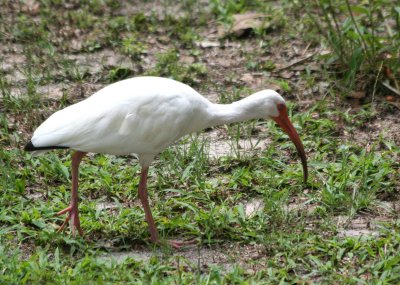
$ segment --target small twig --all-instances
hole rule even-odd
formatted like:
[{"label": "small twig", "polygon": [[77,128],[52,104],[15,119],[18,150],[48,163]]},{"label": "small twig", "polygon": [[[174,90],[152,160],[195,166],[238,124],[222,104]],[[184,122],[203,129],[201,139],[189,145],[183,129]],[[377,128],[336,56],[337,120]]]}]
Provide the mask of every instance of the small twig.
[{"label": "small twig", "polygon": [[301,63],[308,60],[308,59],[312,57],[316,54],[317,54],[319,50],[316,51],[310,55],[303,58],[299,60],[295,61],[291,63],[286,66],[283,67],[276,70],[276,72],[280,72],[281,71],[289,68],[293,66]]},{"label": "small twig", "polygon": [[378,80],[379,77],[383,66],[383,61],[382,61],[377,75],[375,79],[373,90],[372,97],[372,104],[374,101],[375,94],[376,92],[376,88]]},{"label": "small twig", "polygon": [[397,89],[393,87],[389,84],[385,82],[381,82],[383,86],[384,86],[391,91],[397,95],[400,96],[400,90],[397,90]]},{"label": "small twig", "polygon": [[397,90],[400,90],[400,87],[398,82],[395,77],[393,80],[395,86]]},{"label": "small twig", "polygon": [[311,42],[309,42],[304,50],[301,55],[302,56],[306,55],[305,54],[308,50],[311,44]]},{"label": "small twig", "polygon": [[387,20],[385,20],[384,23],[385,26],[388,34],[391,39],[393,36],[393,32]]}]

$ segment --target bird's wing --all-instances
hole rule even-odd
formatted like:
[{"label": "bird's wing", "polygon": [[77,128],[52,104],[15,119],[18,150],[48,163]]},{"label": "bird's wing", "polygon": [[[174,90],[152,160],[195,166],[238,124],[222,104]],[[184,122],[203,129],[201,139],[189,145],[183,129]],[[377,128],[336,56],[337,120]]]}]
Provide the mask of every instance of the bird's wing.
[{"label": "bird's wing", "polygon": [[168,79],[138,78],[107,86],[87,99],[55,113],[44,122],[35,132],[32,138],[33,145],[37,147],[44,146],[63,146],[82,151],[113,154],[124,154],[135,153],[140,155],[147,154],[155,155],[184,134],[203,128],[204,117],[201,111],[208,102],[195,91],[186,85]]},{"label": "bird's wing", "polygon": [[60,146],[72,147],[76,145],[81,145],[86,141],[92,139],[95,134],[104,126],[109,124],[116,119],[110,111],[111,106],[108,108],[100,108],[91,104],[86,100],[68,107],[53,114],[44,122],[40,125],[34,133],[32,138],[32,142],[35,147]]},{"label": "bird's wing", "polygon": [[151,95],[137,105],[134,105],[126,115],[118,128],[118,132],[122,140],[126,140],[133,152],[139,154],[156,154],[184,135],[196,130],[201,130],[204,126],[204,115],[203,111],[206,109],[202,100],[196,100],[185,94],[173,94],[166,96],[155,95],[153,99]]}]

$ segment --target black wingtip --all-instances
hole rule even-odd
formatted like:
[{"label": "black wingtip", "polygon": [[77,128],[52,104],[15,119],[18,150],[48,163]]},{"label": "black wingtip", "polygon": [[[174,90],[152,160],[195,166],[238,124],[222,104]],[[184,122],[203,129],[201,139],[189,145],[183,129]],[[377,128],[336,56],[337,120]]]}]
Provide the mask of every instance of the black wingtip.
[{"label": "black wingtip", "polygon": [[31,141],[30,141],[25,145],[24,150],[27,151],[32,151],[43,150],[60,149],[67,149],[70,147],[66,146],[49,146],[39,147],[35,147]]},{"label": "black wingtip", "polygon": [[35,146],[33,145],[31,141],[30,141],[25,145],[24,150],[27,151],[32,151],[36,150]]}]

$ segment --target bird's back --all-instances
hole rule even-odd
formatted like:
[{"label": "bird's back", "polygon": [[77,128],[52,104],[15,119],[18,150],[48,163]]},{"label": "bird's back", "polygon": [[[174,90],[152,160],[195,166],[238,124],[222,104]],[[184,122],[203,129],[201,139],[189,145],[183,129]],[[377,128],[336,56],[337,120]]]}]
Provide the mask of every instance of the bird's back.
[{"label": "bird's back", "polygon": [[182,83],[170,79],[155,77],[137,77],[112,84],[100,90],[85,100],[57,112],[47,119],[35,132],[32,138],[32,142],[35,147],[63,146],[82,151],[113,154],[127,154],[134,153],[145,156],[153,156],[183,135],[203,128],[207,126],[208,107],[212,104],[190,87]]}]

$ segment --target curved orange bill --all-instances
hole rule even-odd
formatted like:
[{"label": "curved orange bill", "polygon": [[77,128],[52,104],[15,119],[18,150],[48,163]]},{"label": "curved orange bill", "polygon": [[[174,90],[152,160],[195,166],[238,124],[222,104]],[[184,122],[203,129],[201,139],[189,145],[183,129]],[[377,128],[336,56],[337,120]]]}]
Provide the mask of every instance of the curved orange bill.
[{"label": "curved orange bill", "polygon": [[307,160],[302,142],[296,130],[290,120],[287,113],[287,109],[285,105],[286,104],[278,104],[278,108],[279,114],[277,117],[272,117],[273,120],[287,133],[289,137],[295,145],[301,159],[302,164],[303,168],[304,183],[308,182],[307,181],[308,175]]}]

